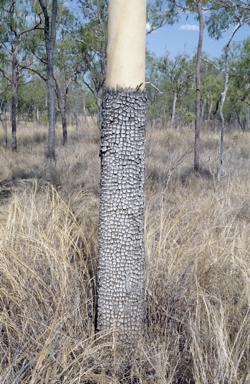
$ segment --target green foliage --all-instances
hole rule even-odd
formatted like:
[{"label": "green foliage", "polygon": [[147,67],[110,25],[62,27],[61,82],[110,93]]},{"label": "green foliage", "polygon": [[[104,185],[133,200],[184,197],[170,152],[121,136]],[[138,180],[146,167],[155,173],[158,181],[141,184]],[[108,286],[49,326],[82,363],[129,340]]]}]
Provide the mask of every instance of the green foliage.
[{"label": "green foliage", "polygon": [[[231,69],[230,74],[232,85],[235,91],[236,96],[240,101],[250,102],[250,38],[247,38],[239,48],[237,51],[237,57],[233,60]],[[235,48],[237,46],[234,46],[234,50]]]},{"label": "green foliage", "polygon": [[91,116],[97,114],[98,110],[97,103],[96,105],[96,100],[92,92],[88,91],[87,90],[85,97],[85,101],[87,110]]},{"label": "green foliage", "polygon": [[[151,84],[147,86],[148,102],[148,116],[151,118],[164,118],[165,120],[169,120],[172,113],[174,97],[177,99],[178,104],[185,104],[185,99],[188,101],[184,107],[187,112],[191,108],[190,113],[193,113],[193,103],[191,106],[188,100],[190,97],[190,88],[192,91],[194,80],[194,62],[187,54],[177,54],[175,58],[171,59],[168,51],[164,57],[157,58],[149,53],[147,55],[147,81]],[[181,121],[186,121],[183,117]]]},{"label": "green foliage", "polygon": [[84,58],[85,72],[84,83],[90,88],[96,99],[96,102],[100,101],[103,85],[104,87],[106,72],[106,59],[107,37],[108,8],[108,4],[107,0],[79,0],[83,17],[83,21],[79,28],[79,39],[80,51]]},{"label": "green foliage", "polygon": [[40,114],[46,111],[46,102],[47,94],[46,85],[41,79],[34,77],[27,83],[22,82],[19,87],[18,92],[18,113],[19,113],[31,119],[34,117],[36,111],[39,110]]},{"label": "green foliage", "polygon": [[245,23],[249,23],[250,13],[249,5],[240,0],[229,1],[223,0],[217,1],[213,0],[211,3],[211,9],[206,19],[209,35],[217,39],[221,38],[224,31],[226,31],[230,26],[235,25],[239,23],[242,25]]},{"label": "green foliage", "polygon": [[177,9],[173,6],[171,1],[161,0],[148,0],[147,3],[147,15],[148,29],[148,33],[149,33],[165,25],[165,24],[169,24],[172,25],[178,18],[178,13]]},{"label": "green foliage", "polygon": [[170,55],[168,54],[160,60],[159,65],[159,69],[162,73],[163,77],[165,76],[169,79],[171,92],[174,94],[177,94],[177,97],[181,97],[190,86],[190,84],[194,79],[195,67],[194,69],[193,63],[188,55],[184,53],[185,54],[177,54],[173,60],[170,59]]}]

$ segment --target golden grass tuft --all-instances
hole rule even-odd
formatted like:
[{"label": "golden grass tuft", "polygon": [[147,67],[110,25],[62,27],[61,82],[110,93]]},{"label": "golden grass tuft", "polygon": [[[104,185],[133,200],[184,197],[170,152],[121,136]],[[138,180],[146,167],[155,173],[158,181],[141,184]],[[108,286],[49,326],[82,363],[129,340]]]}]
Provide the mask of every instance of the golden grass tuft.
[{"label": "golden grass tuft", "polygon": [[202,132],[201,154],[202,172],[198,174],[192,171],[193,152],[193,133],[191,129],[173,130],[148,129],[146,156],[145,244],[147,272],[145,334],[134,354],[130,356],[124,355],[118,345],[107,343],[103,334],[95,335],[97,242],[99,191],[99,158],[98,131],[95,126],[83,127],[77,135],[73,126],[69,133],[69,143],[64,148],[60,144],[60,131],[58,131],[57,161],[53,167],[44,159],[45,145],[39,126],[20,131],[18,153],[12,154],[9,148],[0,147],[0,378],[1,384],[111,383],[176,384],[246,384],[250,382],[250,200],[249,196],[250,184],[249,174],[250,158],[247,154],[250,143],[250,132],[231,132],[226,135],[226,174],[219,184],[216,179],[217,135],[211,132]]}]

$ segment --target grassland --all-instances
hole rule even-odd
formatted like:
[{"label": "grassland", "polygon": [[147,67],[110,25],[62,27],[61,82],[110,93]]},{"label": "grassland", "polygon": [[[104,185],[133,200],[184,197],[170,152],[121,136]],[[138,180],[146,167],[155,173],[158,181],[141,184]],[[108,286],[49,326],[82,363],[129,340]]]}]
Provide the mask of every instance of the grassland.
[{"label": "grassland", "polygon": [[[250,132],[232,131],[226,134],[225,175],[219,183],[216,178],[216,163],[219,133],[202,131],[201,152],[202,173],[198,174],[192,171],[193,157],[193,133],[191,129],[173,130],[148,127],[146,150],[146,174],[145,243],[147,272],[145,334],[132,357],[123,354],[118,344],[105,342],[105,335],[94,333],[96,294],[97,237],[99,194],[99,135],[96,126],[81,127],[80,132],[70,129],[68,146],[60,146],[60,127],[58,127],[57,161],[54,167],[45,160],[46,142],[46,129],[29,123],[19,125],[18,136],[19,152],[13,153],[2,145],[0,151],[0,384],[112,383],[201,384],[250,384],[250,145]],[[0,131],[0,143],[4,143],[4,134]]]}]

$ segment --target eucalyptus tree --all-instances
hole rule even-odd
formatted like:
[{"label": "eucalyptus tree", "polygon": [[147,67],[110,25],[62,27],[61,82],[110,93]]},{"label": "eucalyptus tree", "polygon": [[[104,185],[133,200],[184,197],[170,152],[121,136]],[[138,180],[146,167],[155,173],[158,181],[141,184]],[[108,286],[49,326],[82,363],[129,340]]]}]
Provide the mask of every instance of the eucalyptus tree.
[{"label": "eucalyptus tree", "polygon": [[144,154],[146,95],[144,88],[145,84],[145,46],[146,24],[146,0],[110,0],[108,12],[109,18],[108,28],[107,69],[106,83],[103,95],[102,108],[101,139],[100,155],[101,161],[99,238],[98,273],[98,304],[97,329],[109,333],[112,338],[123,342],[127,346],[134,344],[142,334],[144,319],[144,296],[145,274],[143,231],[144,203]]},{"label": "eucalyptus tree", "polygon": [[199,23],[199,35],[197,49],[196,77],[196,107],[195,130],[195,134],[194,157],[194,170],[199,172],[200,168],[200,138],[201,116],[201,73],[202,53],[202,49],[204,30],[204,21],[202,5],[202,0],[194,1],[198,17]]},{"label": "eucalyptus tree", "polygon": [[214,128],[215,126],[215,120],[219,107],[221,95],[221,90],[223,86],[223,80],[221,70],[221,60],[217,59],[209,59],[203,54],[202,68],[201,72],[202,76],[201,98],[202,102],[202,114],[201,118],[206,121],[208,125]]},{"label": "eucalyptus tree", "polygon": [[178,18],[178,11],[177,7],[173,6],[173,0],[147,0],[147,34],[149,34],[166,25],[167,24],[172,25]]},{"label": "eucalyptus tree", "polygon": [[197,44],[196,67],[196,110],[195,127],[194,160],[194,170],[199,171],[200,169],[200,136],[201,114],[201,72],[202,50],[203,39],[204,29],[204,12],[203,5],[207,8],[210,2],[206,0],[156,0],[161,6],[164,11],[161,12],[167,23],[170,24],[174,21],[179,19],[181,13],[185,13],[188,17],[189,14],[195,14],[199,22],[199,36]]},{"label": "eucalyptus tree", "polygon": [[168,85],[166,86],[167,79],[163,75],[159,68],[160,60],[156,55],[148,51],[146,53],[146,77],[147,99],[147,121],[150,122],[148,126],[154,126],[155,122],[157,121],[164,125],[168,119],[169,115],[169,103],[168,101],[169,97],[169,93],[165,91],[168,89]]},{"label": "eucalyptus tree", "polygon": [[46,57],[47,77],[46,77],[48,93],[48,120],[49,124],[48,133],[48,146],[47,157],[52,160],[55,160],[55,92],[54,75],[53,77],[54,69],[54,51],[56,39],[56,24],[58,5],[58,0],[52,0],[52,4],[48,5],[45,0],[39,0],[40,5],[43,13],[44,21],[44,35],[46,51]]},{"label": "eucalyptus tree", "polygon": [[224,88],[221,94],[220,110],[221,124],[220,139],[219,150],[218,167],[217,172],[219,181],[224,172],[224,143],[225,121],[223,111],[229,84],[229,52],[231,43],[237,31],[241,28],[243,24],[250,24],[250,7],[249,2],[244,2],[240,0],[228,1],[223,0],[216,2],[214,0],[213,8],[207,22],[210,35],[218,39],[222,36],[223,32],[232,26],[232,30],[230,36],[224,48],[224,66],[223,70],[224,74]]},{"label": "eucalyptus tree", "polygon": [[101,122],[101,109],[103,89],[105,84],[107,61],[107,33],[108,11],[108,0],[79,0],[80,9],[82,14],[83,20],[79,29],[79,33],[76,37],[76,41],[79,45],[85,62],[85,71],[83,79],[83,82],[93,95],[98,107],[98,121]]},{"label": "eucalyptus tree", "polygon": [[[10,79],[2,68],[0,68],[0,85],[1,83],[0,90],[0,121],[4,130],[5,138],[5,147],[7,147],[7,127],[6,108],[8,103],[7,100],[7,91],[11,84]],[[4,55],[0,55],[1,59],[3,59]]]},{"label": "eucalyptus tree", "polygon": [[17,112],[17,117],[21,116],[24,120],[34,121],[39,124],[42,120],[46,122],[47,110],[47,98],[46,85],[43,80],[38,77],[30,74],[28,79],[21,80],[18,88],[17,99],[18,97]]},{"label": "eucalyptus tree", "polygon": [[[53,86],[57,101],[57,106],[55,99],[53,102],[54,105],[53,110],[57,109],[61,116],[62,128],[62,140],[63,146],[67,141],[67,126],[66,107],[68,94],[73,81],[77,83],[78,75],[85,71],[85,59],[78,44],[76,44],[77,29],[78,27],[76,18],[70,8],[70,5],[58,1],[55,29],[54,34],[57,29],[57,37],[54,42],[53,53]],[[43,43],[46,41],[41,33],[37,33],[31,44],[32,67],[30,67],[30,70],[35,73],[49,85],[48,78],[48,70],[51,65],[48,66],[47,51],[47,45]],[[50,13],[53,9],[48,8],[47,15],[50,19]],[[44,16],[43,27],[45,28],[46,24],[46,20]],[[47,21],[51,24],[52,19]],[[51,92],[52,94],[52,89],[50,85]]]},{"label": "eucalyptus tree", "polygon": [[[67,123],[66,110],[68,94],[73,81],[78,84],[78,79],[79,75],[85,71],[85,59],[82,55],[78,45],[76,43],[72,33],[64,33],[62,32],[59,40],[56,44],[55,62],[53,75],[55,83],[55,89],[58,103],[58,107],[61,117],[63,138],[62,142],[64,146],[67,142]],[[71,26],[73,30],[73,20],[71,20]],[[68,17],[72,16],[69,13]]]},{"label": "eucalyptus tree", "polygon": [[169,88],[171,91],[173,97],[172,100],[172,106],[171,119],[170,123],[173,128],[175,124],[175,114],[176,106],[177,102],[181,97],[188,89],[191,85],[193,81],[195,71],[194,70],[193,63],[190,58],[187,54],[183,53],[184,54],[177,54],[173,60],[171,60],[168,53],[165,57],[160,59],[159,67],[163,77],[167,77],[169,80]]},{"label": "eucalyptus tree", "polygon": [[231,83],[233,87],[235,97],[239,100],[247,105],[250,105],[250,38],[246,38],[241,45],[237,47],[233,46],[233,51],[234,53],[231,62],[231,66],[229,76],[231,79]]},{"label": "eucalyptus tree", "polygon": [[14,0],[0,0],[0,11],[1,15],[0,20],[0,47],[2,63],[1,67],[1,71],[3,75],[7,80],[11,87],[11,113],[12,135],[12,150],[17,151],[17,143],[16,132],[17,124],[16,119],[17,97],[17,90],[19,81],[22,75],[23,70],[29,67],[29,64],[26,59],[27,45],[27,35],[40,27],[41,21],[40,16],[34,12],[33,3],[32,1],[25,1],[21,0],[17,2]]},{"label": "eucalyptus tree", "polygon": [[[250,109],[250,39],[248,38],[241,42],[233,42],[229,54],[229,81],[227,95],[224,106],[223,111],[225,122],[229,122],[243,129],[249,129],[250,125],[249,115]],[[223,85],[222,83],[221,89],[223,89]]]}]

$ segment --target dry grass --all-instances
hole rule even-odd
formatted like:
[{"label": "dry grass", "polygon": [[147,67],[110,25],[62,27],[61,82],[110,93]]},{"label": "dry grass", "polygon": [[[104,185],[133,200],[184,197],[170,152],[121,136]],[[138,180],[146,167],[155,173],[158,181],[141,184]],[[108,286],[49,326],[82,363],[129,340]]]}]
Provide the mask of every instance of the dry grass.
[{"label": "dry grass", "polygon": [[46,133],[43,128],[29,125],[19,130],[19,151],[15,154],[1,146],[0,153],[0,350],[0,384],[110,383],[203,384],[248,384],[250,380],[250,203],[249,155],[250,133],[232,132],[226,135],[226,175],[218,185],[215,175],[217,148],[217,136],[210,132],[202,132],[201,153],[202,171],[199,175],[192,171],[193,131],[186,129],[177,131],[148,129],[147,144],[146,202],[145,217],[145,242],[147,262],[147,285],[146,296],[147,308],[145,334],[133,356],[124,356],[118,346],[107,344],[104,335],[94,335],[96,299],[95,277],[96,273],[99,178],[99,156],[98,133],[96,127],[81,128],[79,138],[72,127],[69,136],[69,143],[65,148],[60,145],[60,130],[58,129],[58,156],[55,168],[45,161]]}]

